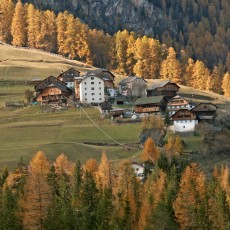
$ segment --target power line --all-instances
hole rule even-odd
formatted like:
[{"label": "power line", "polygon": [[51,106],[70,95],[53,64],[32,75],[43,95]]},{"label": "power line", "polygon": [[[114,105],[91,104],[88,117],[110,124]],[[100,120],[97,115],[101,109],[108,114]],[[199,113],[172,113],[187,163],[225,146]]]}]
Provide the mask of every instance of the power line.
[{"label": "power line", "polygon": [[100,131],[111,140],[115,143],[125,148],[129,148],[137,150],[139,150],[139,148],[138,148],[127,146],[117,141],[103,130],[103,129],[98,126],[87,113],[81,106],[80,109],[84,112],[87,117]]}]

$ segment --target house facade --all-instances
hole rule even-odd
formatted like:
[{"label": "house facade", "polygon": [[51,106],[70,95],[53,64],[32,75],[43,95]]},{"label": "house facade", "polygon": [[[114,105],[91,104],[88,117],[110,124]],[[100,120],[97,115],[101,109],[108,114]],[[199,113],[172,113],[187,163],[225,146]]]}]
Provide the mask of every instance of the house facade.
[{"label": "house facade", "polygon": [[145,97],[146,95],[147,82],[143,79],[143,78],[135,76],[131,76],[126,78],[121,81],[120,80],[119,87],[119,93],[124,96],[128,96]]},{"label": "house facade", "polygon": [[178,92],[180,87],[177,84],[170,81],[161,81],[161,82],[153,84],[148,90],[147,88],[147,97],[156,96],[165,96],[166,100],[169,101],[169,100],[177,95],[177,91]]},{"label": "house facade", "polygon": [[154,96],[152,97],[139,98],[134,102],[135,109],[134,109],[136,113],[153,113],[157,115],[164,113],[166,106],[167,101],[166,100],[164,96]]},{"label": "house facade", "polygon": [[41,92],[48,86],[52,84],[59,85],[65,87],[66,87],[66,84],[62,81],[53,76],[50,76],[41,81],[37,84],[34,87],[36,94],[37,97],[40,93]]},{"label": "house facade", "polygon": [[178,95],[174,97],[167,103],[167,110],[169,111],[169,115],[171,116],[177,111],[181,109],[186,109],[190,110],[192,107],[193,106],[189,104],[189,102]]},{"label": "house facade", "polygon": [[181,109],[177,111],[171,116],[171,117],[173,121],[174,129],[175,132],[194,132],[195,128],[196,124],[197,126],[197,121],[195,113],[187,109]]},{"label": "house facade", "polygon": [[96,76],[92,75],[90,76],[86,76],[81,82],[79,86],[80,98],[80,102],[85,103],[92,103],[99,104],[105,101],[104,86],[104,81],[100,78]]},{"label": "house facade", "polygon": [[62,81],[65,82],[67,87],[71,89],[74,89],[75,84],[74,86],[75,77],[76,78],[80,77],[80,72],[77,70],[73,68],[71,68],[66,71],[61,73],[57,78]]},{"label": "house facade", "polygon": [[213,121],[215,119],[216,113],[218,107],[215,105],[211,103],[201,103],[199,104],[192,109],[192,110],[196,115],[199,121],[207,121],[205,122]]},{"label": "house facade", "polygon": [[104,85],[105,91],[106,94],[112,97],[114,97],[116,96],[116,92],[114,84],[114,80],[115,76],[109,70],[103,69],[94,69],[96,70],[91,70],[89,71],[83,76],[84,78],[89,77],[97,77],[102,80],[104,81]]},{"label": "house facade", "polygon": [[50,84],[42,91],[39,94],[36,98],[36,101],[41,103],[42,105],[47,104],[57,104],[61,105],[63,104],[67,104],[67,100],[69,97],[71,93],[71,91],[65,86],[58,84]]},{"label": "house facade", "polygon": [[131,165],[131,166],[133,169],[137,177],[141,180],[145,179],[144,178],[144,166],[136,162],[132,162]]}]

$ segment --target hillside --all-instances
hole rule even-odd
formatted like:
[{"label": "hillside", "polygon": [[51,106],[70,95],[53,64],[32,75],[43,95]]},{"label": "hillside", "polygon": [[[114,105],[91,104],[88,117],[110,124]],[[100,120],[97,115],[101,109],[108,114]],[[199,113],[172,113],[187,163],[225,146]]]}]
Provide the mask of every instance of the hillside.
[{"label": "hillside", "polygon": [[[102,151],[106,150],[111,160],[118,160],[140,154],[140,151],[135,150],[127,152],[123,147],[105,146],[93,146],[83,143],[88,142],[112,143],[110,139],[103,134],[89,121],[82,111],[78,110],[61,111],[56,113],[42,113],[39,107],[29,107],[22,109],[10,110],[4,107],[5,100],[24,100],[24,92],[26,88],[34,89],[29,85],[25,85],[25,81],[34,78],[44,78],[50,75],[57,76],[61,71],[73,66],[83,73],[92,67],[88,68],[85,64],[36,50],[28,50],[0,45],[0,113],[0,133],[3,134],[0,141],[0,165],[7,165],[14,167],[21,157],[26,161],[38,150],[44,150],[50,159],[54,159],[60,152],[64,152],[73,160],[80,159],[82,162],[91,157],[99,159]],[[122,143],[138,143],[138,138],[140,129],[140,125],[112,125],[109,119],[104,120],[99,118],[97,110],[89,108],[88,112],[95,122],[113,138]],[[217,94],[205,91],[197,90],[193,88],[180,85],[180,89],[179,93],[193,103],[203,102],[201,101],[216,103],[219,108],[218,117],[225,116],[226,112],[229,113],[230,99]],[[194,139],[185,139],[189,149],[196,149],[199,145],[201,136],[199,136]],[[121,75],[116,75],[115,84],[117,85],[120,80],[125,77]],[[149,85],[161,80],[148,80]],[[221,157],[214,160],[213,164],[223,159]],[[199,155],[198,158],[202,163],[203,158]],[[226,155],[224,159],[229,159]]]},{"label": "hillside", "polygon": [[229,68],[229,64],[227,64],[227,57],[230,44],[229,41],[230,36],[229,27],[229,11],[230,7],[229,2],[224,0],[218,1],[212,0],[208,1],[196,0],[181,0],[177,1],[165,0],[161,1],[149,0],[100,0],[96,1],[88,0],[71,0],[67,1],[57,0],[24,0],[24,2],[32,3],[37,7],[41,9],[49,9],[53,10],[57,13],[62,12],[66,10],[78,17],[92,28],[101,29],[112,34],[120,30],[126,29],[130,31],[134,31],[139,34],[145,34],[160,39],[160,41],[175,48],[178,53],[184,48],[190,57],[204,61],[207,66],[212,67],[219,64],[219,68]]}]

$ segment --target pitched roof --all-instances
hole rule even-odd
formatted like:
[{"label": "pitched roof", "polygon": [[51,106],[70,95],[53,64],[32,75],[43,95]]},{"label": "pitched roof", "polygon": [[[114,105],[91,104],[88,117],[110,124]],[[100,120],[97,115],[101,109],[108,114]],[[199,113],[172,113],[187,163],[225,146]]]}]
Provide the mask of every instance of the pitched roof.
[{"label": "pitched roof", "polygon": [[164,80],[166,81],[157,82],[159,83],[155,83],[147,90],[152,90],[158,88],[160,88],[164,86],[169,83],[174,84],[177,86],[179,87],[177,88],[180,88],[177,84],[168,80]]},{"label": "pitched roof", "polygon": [[[172,120],[175,116],[176,118],[178,114],[182,113],[183,114],[188,113],[193,115],[195,120],[195,115],[193,111],[186,109],[180,109],[177,111],[172,115],[171,116]],[[191,120],[191,116],[190,118],[186,118],[190,120]],[[185,117],[184,119],[186,119]]]},{"label": "pitched roof", "polygon": [[67,70],[62,72],[57,78],[59,78],[65,73],[71,70],[75,71],[76,72],[80,73],[81,72],[76,69],[72,67]]},{"label": "pitched roof", "polygon": [[146,80],[140,77],[134,76],[130,76],[124,79],[119,82],[119,86],[121,84],[126,84],[132,82],[137,79],[140,79],[146,82]]},{"label": "pitched roof", "polygon": [[51,78],[55,79],[56,80],[61,84],[65,85],[67,84],[63,82],[57,78],[51,75],[51,76],[48,77],[44,79],[40,82],[34,86],[36,90],[37,86],[38,86],[48,79]]},{"label": "pitched roof", "polygon": [[[96,76],[102,73],[103,72],[109,72],[112,76],[114,79],[115,77],[113,74],[113,73],[106,69],[98,68],[100,69],[91,70],[87,72],[84,76],[87,77],[92,76]],[[111,80],[113,80],[112,78]]]},{"label": "pitched roof", "polygon": [[70,90],[65,86],[58,83],[53,83],[49,85],[44,89],[45,91],[46,88],[50,88],[54,87],[59,89],[63,92],[69,92]]},{"label": "pitched roof", "polygon": [[150,97],[139,98],[135,101],[134,105],[138,105],[151,104],[159,104],[162,100],[164,97],[165,96],[154,96]]}]

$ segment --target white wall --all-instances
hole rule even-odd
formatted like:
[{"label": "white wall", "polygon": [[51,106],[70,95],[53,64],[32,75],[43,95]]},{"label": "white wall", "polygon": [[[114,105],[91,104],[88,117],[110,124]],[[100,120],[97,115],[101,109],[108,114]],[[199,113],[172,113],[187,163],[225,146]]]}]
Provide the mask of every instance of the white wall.
[{"label": "white wall", "polygon": [[99,78],[94,76],[92,76],[84,78],[80,84],[80,101],[83,103],[100,103],[104,102],[105,98],[104,91],[104,82],[103,80]]},{"label": "white wall", "polygon": [[131,164],[131,165],[134,170],[135,173],[139,179],[143,179],[144,177],[144,167],[138,164],[134,163]]},{"label": "white wall", "polygon": [[181,120],[177,121],[174,121],[174,131],[177,132],[188,132],[193,131],[195,130],[196,120]]}]

